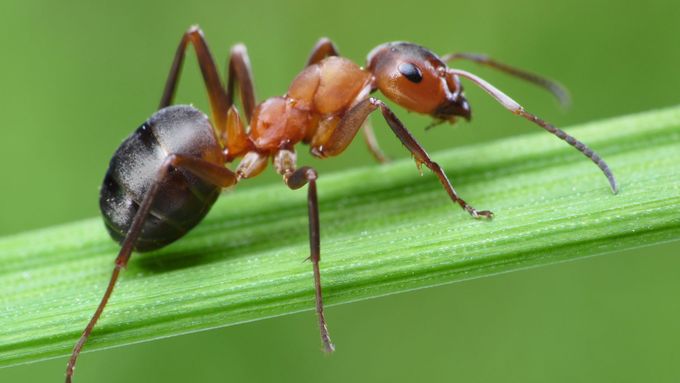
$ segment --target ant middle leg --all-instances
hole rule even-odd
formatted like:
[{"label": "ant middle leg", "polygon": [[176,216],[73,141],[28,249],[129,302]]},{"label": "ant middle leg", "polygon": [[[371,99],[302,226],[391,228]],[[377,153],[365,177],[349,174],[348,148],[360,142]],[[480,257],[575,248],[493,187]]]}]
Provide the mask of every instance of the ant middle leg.
[{"label": "ant middle leg", "polygon": [[71,383],[77,359],[81,351],[104,310],[116,284],[121,270],[125,268],[134,249],[137,239],[141,233],[147,216],[157,196],[163,182],[173,168],[179,168],[187,170],[203,180],[224,188],[236,184],[238,180],[235,174],[228,169],[194,157],[172,154],[165,159],[158,172],[154,181],[144,197],[132,221],[115,262],[114,268],[107,288],[96,310],[73,349],[66,371],[66,383]]},{"label": "ant middle leg", "polygon": [[269,157],[256,151],[249,151],[243,155],[243,157],[239,164],[236,168],[235,173],[238,180],[243,179],[252,178],[256,176],[262,172],[267,166]]},{"label": "ant middle leg", "polygon": [[333,352],[335,348],[330,338],[324,314],[321,283],[321,278],[319,265],[320,259],[320,235],[317,191],[316,187],[317,173],[313,168],[309,167],[296,168],[296,156],[294,152],[290,150],[282,149],[275,154],[274,161],[277,172],[282,175],[285,183],[290,189],[295,190],[300,188],[307,184],[308,186],[308,210],[309,220],[310,260],[313,266],[316,306],[316,310],[318,317],[320,333],[325,352]]},{"label": "ant middle leg", "polygon": [[442,168],[430,158],[425,150],[386,104],[381,101],[371,97],[355,105],[342,119],[333,133],[323,147],[322,156],[329,156],[336,155],[345,150],[369,115],[379,108],[384,118],[392,130],[402,143],[411,153],[414,157],[418,168],[423,164],[429,168],[435,174],[453,202],[458,204],[474,218],[493,218],[493,213],[489,211],[479,211],[470,205],[458,195]]}]

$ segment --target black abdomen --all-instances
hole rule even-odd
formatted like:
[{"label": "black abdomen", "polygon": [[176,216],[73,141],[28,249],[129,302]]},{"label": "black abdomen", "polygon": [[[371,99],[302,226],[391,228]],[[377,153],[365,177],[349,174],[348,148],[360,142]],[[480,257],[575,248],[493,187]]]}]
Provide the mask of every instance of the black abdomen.
[{"label": "black abdomen", "polygon": [[[100,206],[107,229],[114,240],[122,243],[131,225],[133,219],[147,191],[155,180],[162,163],[169,154],[182,154],[200,158],[222,166],[221,149],[209,120],[203,113],[190,106],[182,105],[165,108],[157,112],[122,143],[112,158],[100,192]],[[184,170],[173,169],[161,185],[135,245],[136,251],[148,251],[160,248],[180,238],[196,225],[207,213],[219,195],[220,187],[208,183]]]}]

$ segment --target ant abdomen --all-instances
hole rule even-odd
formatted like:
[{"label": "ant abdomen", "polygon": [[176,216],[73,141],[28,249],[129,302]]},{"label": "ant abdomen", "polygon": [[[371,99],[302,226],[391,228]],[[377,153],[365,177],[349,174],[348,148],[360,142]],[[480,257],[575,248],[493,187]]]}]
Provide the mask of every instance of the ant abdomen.
[{"label": "ant abdomen", "polygon": [[[161,166],[170,154],[180,154],[200,158],[221,165],[221,149],[207,116],[191,106],[182,105],[165,108],[157,112],[126,139],[115,153],[111,161],[100,192],[100,206],[106,227],[113,239],[122,243],[145,195],[154,182]],[[135,246],[137,251],[148,251],[160,248],[180,238],[202,220],[220,193],[220,187],[209,183],[182,169],[172,169],[162,183]]]}]

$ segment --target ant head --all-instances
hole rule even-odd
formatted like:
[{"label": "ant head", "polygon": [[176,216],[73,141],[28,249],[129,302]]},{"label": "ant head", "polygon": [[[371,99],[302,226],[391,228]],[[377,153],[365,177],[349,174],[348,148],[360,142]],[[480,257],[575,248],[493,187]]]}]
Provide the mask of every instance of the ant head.
[{"label": "ant head", "polygon": [[430,51],[420,46],[411,43],[401,42],[393,42],[378,46],[369,53],[367,69],[373,74],[375,81],[375,86],[387,97],[401,106],[411,111],[430,115],[436,119],[452,122],[459,116],[469,120],[471,116],[470,106],[463,95],[463,90],[458,77],[450,73],[446,65],[440,58]]}]

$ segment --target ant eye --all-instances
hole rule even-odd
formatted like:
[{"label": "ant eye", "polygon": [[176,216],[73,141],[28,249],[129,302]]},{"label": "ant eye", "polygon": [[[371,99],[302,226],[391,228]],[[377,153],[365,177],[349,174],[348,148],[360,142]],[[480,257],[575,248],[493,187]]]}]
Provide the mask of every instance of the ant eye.
[{"label": "ant eye", "polygon": [[410,63],[401,63],[398,67],[398,71],[410,81],[414,83],[418,83],[422,81],[423,77],[420,69],[416,66]]}]

